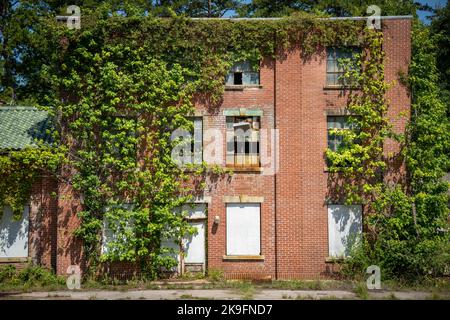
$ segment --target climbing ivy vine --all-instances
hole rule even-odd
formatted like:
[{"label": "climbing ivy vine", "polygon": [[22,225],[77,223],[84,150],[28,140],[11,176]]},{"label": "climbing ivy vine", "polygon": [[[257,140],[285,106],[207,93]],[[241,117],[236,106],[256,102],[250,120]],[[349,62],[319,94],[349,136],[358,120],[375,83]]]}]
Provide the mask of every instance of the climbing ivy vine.
[{"label": "climbing ivy vine", "polygon": [[[413,57],[407,82],[412,92],[412,113],[406,134],[394,132],[387,116],[389,103],[386,99],[386,93],[391,85],[384,80],[384,54],[382,50],[382,36],[378,33],[367,33],[367,48],[353,60],[342,61],[345,71],[344,77],[360,90],[350,90],[348,107],[351,130],[336,130],[331,133],[341,136],[343,143],[338,151],[327,150],[326,154],[330,163],[330,199],[364,206],[364,225],[366,232],[363,241],[355,247],[351,258],[347,259],[344,271],[353,276],[362,272],[370,265],[375,264],[381,267],[385,279],[392,278],[411,281],[445,274],[450,266],[449,230],[447,221],[448,209],[448,184],[441,179],[449,167],[448,157],[449,151],[448,124],[445,113],[445,106],[438,96],[436,61],[434,48],[436,41],[425,28],[415,23],[413,35]],[[386,152],[385,147],[389,139],[396,141],[402,147],[397,154]]]},{"label": "climbing ivy vine", "polygon": [[[212,113],[221,101],[226,72],[235,61],[252,60],[258,68],[264,57],[283,59],[282,51],[297,48],[301,49],[302,58],[306,59],[319,49],[329,45],[354,45],[360,42],[360,35],[364,33],[364,24],[357,21],[331,21],[303,15],[277,20],[261,21],[193,20],[181,17],[166,19],[142,17],[107,17],[94,15],[83,20],[83,28],[79,31],[69,30],[55,24],[44,32],[44,36],[59,44],[59,53],[48,67],[49,80],[54,88],[54,95],[48,97],[49,103],[60,117],[62,144],[68,146],[68,174],[72,176],[72,185],[82,196],[84,209],[79,213],[81,224],[75,234],[83,240],[85,253],[92,271],[103,261],[130,261],[138,263],[146,276],[155,277],[162,268],[172,268],[176,262],[171,255],[172,250],[161,245],[163,240],[178,240],[193,232],[184,218],[185,213],[175,210],[202,193],[206,181],[212,175],[223,175],[223,171],[203,164],[186,168],[177,166],[171,157],[171,151],[178,141],[170,141],[171,133],[178,128],[193,129],[188,117],[194,115],[194,103],[204,104]],[[116,236],[102,249],[102,230],[107,225]]]},{"label": "climbing ivy vine", "polygon": [[[356,130],[334,132],[343,138],[343,146],[337,153],[327,149],[330,177],[330,199],[366,205],[371,216],[366,225],[375,240],[384,230],[377,221],[384,217],[390,223],[404,221],[387,219],[394,212],[408,215],[411,211],[410,194],[403,183],[390,184],[390,162],[400,155],[387,155],[382,149],[388,137],[404,143],[405,138],[393,132],[387,118],[388,103],[386,93],[390,85],[384,79],[384,53],[382,49],[383,33],[365,29],[365,21],[338,20],[332,21],[309,15],[301,14],[275,20],[195,20],[182,17],[158,18],[135,16],[109,16],[100,10],[84,16],[81,30],[69,30],[53,21],[46,22],[40,30],[41,40],[51,52],[48,63],[43,66],[40,82],[52,89],[43,101],[58,118],[61,145],[67,147],[66,160],[62,167],[64,181],[70,181],[82,200],[83,210],[78,214],[81,222],[75,234],[83,240],[85,254],[91,271],[96,271],[102,261],[130,261],[138,263],[145,276],[155,277],[162,268],[170,269],[177,262],[170,255],[173,251],[160,245],[162,240],[179,240],[193,231],[185,220],[185,212],[176,210],[202,193],[206,182],[212,174],[223,175],[223,171],[203,164],[186,167],[179,167],[170,156],[173,148],[179,141],[170,140],[173,131],[178,128],[193,129],[189,117],[194,115],[194,104],[204,104],[212,114],[220,104],[224,88],[224,76],[235,61],[250,60],[258,67],[268,57],[283,59],[285,50],[299,49],[302,59],[306,60],[326,46],[358,46],[363,49],[355,64],[349,64],[345,76],[352,79],[352,87],[347,87],[349,120]],[[102,249],[102,230],[107,226],[114,235]],[[391,205],[398,194],[405,204],[394,209]],[[25,174],[28,168],[13,170]]]},{"label": "climbing ivy vine", "polygon": [[[15,219],[19,219],[22,217],[24,204],[29,202],[32,186],[43,173],[52,174],[64,159],[64,150],[58,147],[44,146],[39,148],[30,146],[22,150],[14,150],[4,154],[0,154],[0,208],[7,206],[11,207]],[[0,220],[3,213],[3,210],[0,210]]]}]

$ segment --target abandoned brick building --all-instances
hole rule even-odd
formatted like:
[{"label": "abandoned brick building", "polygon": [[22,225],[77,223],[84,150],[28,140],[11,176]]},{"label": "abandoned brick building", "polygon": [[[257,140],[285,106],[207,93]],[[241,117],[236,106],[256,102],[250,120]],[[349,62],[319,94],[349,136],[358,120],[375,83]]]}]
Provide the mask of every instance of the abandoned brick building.
[{"label": "abandoned brick building", "polygon": [[[236,127],[243,124],[255,131],[278,129],[278,151],[273,153],[270,163],[261,164],[259,147],[246,149],[243,156],[225,144],[222,163],[235,168],[231,181],[223,181],[213,190],[204,194],[192,211],[191,222],[200,232],[189,241],[189,247],[180,269],[203,271],[210,269],[222,270],[227,278],[314,278],[327,275],[334,266],[330,258],[345,255],[349,233],[362,232],[362,207],[357,205],[351,206],[327,202],[327,168],[324,153],[327,147],[334,148],[339,142],[327,134],[329,128],[345,128],[345,96],[336,80],[339,73],[336,63],[342,52],[339,48],[327,48],[325,52],[316,52],[318,58],[303,62],[299,52],[289,52],[282,62],[268,57],[257,74],[244,63],[235,66],[226,79],[226,87],[219,113],[211,114],[203,107],[196,108],[195,133],[196,144],[204,141],[203,132],[210,128],[220,129],[224,138],[232,136]],[[76,213],[81,208],[70,185],[58,182],[47,176],[42,176],[33,188],[31,198],[21,221],[12,221],[10,210],[6,207],[0,224],[0,264],[11,263],[23,264],[29,261],[53,268],[58,274],[66,274],[67,266],[79,264],[81,243],[72,235],[79,222]],[[411,16],[381,17],[385,39],[383,47],[386,53],[386,81],[398,80],[399,72],[407,72],[410,61]],[[28,137],[29,127],[45,124],[46,113],[31,107],[2,107],[0,109],[0,149],[19,149],[32,142],[32,137]],[[388,92],[390,107],[388,114],[397,132],[404,131],[408,117],[398,117],[402,113],[410,114],[410,99],[407,88],[398,81]],[[396,151],[398,147],[393,141],[385,144],[385,152]],[[250,144],[258,139],[250,135]]]}]

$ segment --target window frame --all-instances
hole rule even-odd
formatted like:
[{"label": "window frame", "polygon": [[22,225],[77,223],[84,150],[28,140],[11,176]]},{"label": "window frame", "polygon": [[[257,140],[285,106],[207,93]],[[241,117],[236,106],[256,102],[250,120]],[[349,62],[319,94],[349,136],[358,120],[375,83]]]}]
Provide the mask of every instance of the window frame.
[{"label": "window frame", "polygon": [[[260,86],[261,82],[260,75],[260,70],[255,71],[255,68],[252,67],[252,63],[249,61],[239,61],[234,63],[230,69],[225,77],[225,87],[251,87],[256,86],[254,87]],[[234,77],[237,73],[241,74],[241,83],[235,83],[235,77]],[[252,81],[253,77],[256,78],[256,81]],[[250,81],[245,81],[246,78]]]},{"label": "window frame", "polygon": [[[341,128],[334,127],[330,128],[329,125],[330,121],[328,120],[331,118],[336,118],[334,119],[342,118],[347,119],[352,115],[327,115],[327,148],[334,152],[338,152],[339,148],[339,146],[343,143],[342,138],[343,137],[335,134],[333,135],[334,137],[333,141],[334,145],[334,148],[330,148],[330,138],[331,134],[330,131],[333,130],[337,129],[342,130],[353,130],[349,124],[348,125],[348,121],[343,121],[342,124],[343,127]],[[341,123],[338,121],[333,121],[333,123]]]},{"label": "window frame", "polygon": [[[362,50],[361,47],[356,46],[352,46],[342,47],[330,46],[332,47],[326,47],[326,72],[325,83],[326,87],[338,87],[338,88],[342,87],[351,86],[351,83],[347,83],[341,79],[342,75],[346,72],[339,66],[339,59],[346,58],[352,58],[354,54],[360,54]],[[329,82],[329,76],[333,76],[334,80]],[[332,51],[333,58],[330,60],[330,51]],[[330,71],[330,65],[332,65],[334,71]],[[339,53],[343,55],[338,57]]]},{"label": "window frame", "polygon": [[[262,116],[226,116],[226,166],[234,168],[261,168],[261,145],[260,138],[261,122]],[[243,136],[245,141],[238,141],[241,136],[236,134],[236,128],[236,124],[247,122],[251,119],[250,132],[246,129]],[[241,143],[244,143],[244,152],[238,152],[240,147],[242,148]],[[232,148],[229,146],[232,142]],[[256,150],[254,150],[254,146],[256,146]],[[254,126],[254,123],[259,124]]]},{"label": "window frame", "polygon": [[[264,259],[264,256],[262,254],[262,209],[261,203],[253,202],[237,203],[226,203],[225,208],[226,219],[225,234],[225,254],[224,258],[232,259],[234,258],[241,259],[241,258],[245,259],[260,258]],[[259,222],[257,225],[259,236],[258,246],[259,252],[255,253],[234,253],[230,252],[229,243],[230,236],[229,235],[230,226],[229,225],[229,221],[230,221],[228,208],[235,206],[243,207],[248,206],[257,206],[259,213]]]}]

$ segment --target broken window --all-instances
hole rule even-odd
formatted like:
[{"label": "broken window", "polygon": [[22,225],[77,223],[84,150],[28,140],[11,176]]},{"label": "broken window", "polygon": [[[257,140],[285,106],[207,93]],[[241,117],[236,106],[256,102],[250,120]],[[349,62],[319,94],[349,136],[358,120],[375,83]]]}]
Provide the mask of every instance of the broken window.
[{"label": "broken window", "polygon": [[349,59],[354,59],[356,55],[361,52],[360,48],[354,47],[347,47],[343,48],[329,47],[327,50],[326,77],[326,86],[340,86],[347,85],[351,84],[351,80],[343,77],[345,73],[345,69],[343,63],[345,64]]},{"label": "broken window", "polygon": [[243,167],[260,167],[260,116],[230,116],[226,118],[227,124],[227,150],[226,163],[228,166]]},{"label": "broken window", "polygon": [[233,65],[230,71],[226,77],[226,85],[259,85],[259,72],[252,66],[250,62],[238,62]]}]

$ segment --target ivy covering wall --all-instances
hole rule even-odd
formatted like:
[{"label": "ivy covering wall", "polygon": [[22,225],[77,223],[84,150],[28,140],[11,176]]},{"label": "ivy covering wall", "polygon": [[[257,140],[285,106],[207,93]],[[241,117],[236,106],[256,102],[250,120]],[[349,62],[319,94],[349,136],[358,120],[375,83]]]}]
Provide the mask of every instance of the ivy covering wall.
[{"label": "ivy covering wall", "polygon": [[[435,209],[425,205],[436,200],[439,204],[433,221],[440,225],[445,214],[443,189],[438,192],[439,199],[422,201],[415,178],[411,181],[412,189],[408,190],[405,185],[391,187],[384,178],[387,161],[383,153],[383,144],[386,138],[396,138],[412,151],[417,138],[395,137],[385,116],[389,105],[384,96],[389,87],[384,78],[382,42],[382,32],[365,29],[365,21],[338,20],[332,21],[309,15],[299,14],[277,20],[236,21],[220,20],[194,20],[182,17],[163,18],[111,15],[100,9],[83,15],[81,30],[71,30],[51,19],[40,21],[38,36],[40,54],[47,57],[39,72],[40,102],[57,118],[57,136],[66,156],[57,169],[54,161],[48,161],[47,166],[72,184],[82,201],[83,210],[78,213],[81,224],[74,235],[82,239],[90,272],[95,273],[101,261],[130,261],[139,264],[145,276],[156,277],[161,267],[170,268],[177,262],[167,254],[171,250],[161,247],[161,239],[179,239],[192,231],[182,213],[174,213],[175,209],[199,195],[211,175],[224,175],[223,170],[203,164],[187,168],[179,167],[171,157],[171,150],[180,141],[171,141],[170,135],[177,127],[191,129],[189,118],[194,113],[194,103],[206,104],[211,112],[220,105],[226,72],[235,61],[250,60],[257,69],[263,57],[284,58],[285,51],[300,48],[301,58],[307,61],[312,55],[328,46],[359,46],[364,47],[357,68],[349,66],[346,75],[358,83],[359,91],[350,90],[349,111],[359,116],[351,118],[359,130],[343,133],[348,147],[339,152],[327,151],[334,191],[350,203],[365,203],[375,220],[366,220],[371,237],[365,242],[364,263],[376,260],[371,254],[378,245],[387,250],[378,240],[393,223],[408,240],[410,235],[404,233],[410,218]],[[13,189],[1,184],[1,193],[9,188],[8,201],[15,206],[26,198],[35,174],[25,160],[11,163],[14,153],[0,161],[0,173],[15,183]],[[101,235],[105,222],[120,236],[108,244],[107,253],[101,251]],[[407,150],[406,155],[413,178],[419,169],[413,164],[418,154]],[[22,159],[29,159],[35,151],[25,150]],[[21,185],[21,176],[29,176],[27,185]],[[419,131],[411,130],[411,137],[421,135]],[[444,242],[445,236],[432,234]]]}]

